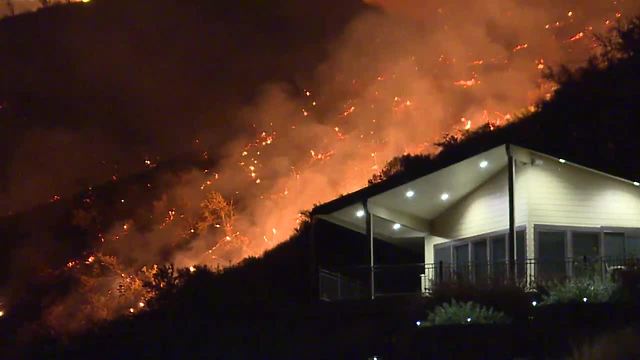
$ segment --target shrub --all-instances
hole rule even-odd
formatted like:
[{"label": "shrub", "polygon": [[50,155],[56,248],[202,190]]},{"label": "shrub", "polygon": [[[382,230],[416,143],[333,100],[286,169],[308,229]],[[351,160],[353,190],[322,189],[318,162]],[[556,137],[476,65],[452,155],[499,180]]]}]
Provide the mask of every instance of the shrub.
[{"label": "shrub", "polygon": [[445,303],[437,307],[428,314],[428,319],[422,326],[450,325],[459,324],[484,324],[507,323],[511,320],[503,313],[499,311],[495,311],[493,308],[485,307],[473,302],[458,302],[452,299],[451,303]]},{"label": "shrub", "polygon": [[543,295],[542,304],[545,305],[549,304],[582,302],[599,303],[608,302],[616,288],[616,284],[609,279],[602,280],[598,278],[583,277],[583,278],[572,279],[565,282],[551,282],[545,285],[548,294]]}]

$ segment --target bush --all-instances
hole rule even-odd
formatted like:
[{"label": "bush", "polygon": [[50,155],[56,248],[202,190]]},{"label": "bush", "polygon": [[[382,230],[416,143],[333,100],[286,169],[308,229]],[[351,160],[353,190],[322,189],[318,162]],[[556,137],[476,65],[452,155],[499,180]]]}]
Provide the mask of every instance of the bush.
[{"label": "bush", "polygon": [[542,302],[543,305],[562,303],[575,303],[580,302],[601,303],[610,301],[612,295],[617,285],[609,279],[602,280],[598,278],[593,278],[585,277],[583,278],[572,279],[565,282],[551,282],[546,285],[547,294],[543,295]]},{"label": "bush", "polygon": [[485,307],[473,302],[458,302],[452,299],[451,303],[445,303],[441,306],[437,306],[433,311],[428,314],[428,320],[419,326],[453,325],[458,324],[484,324],[507,323],[511,320],[503,313],[499,311],[495,311],[493,308]]},{"label": "bush", "polygon": [[471,301],[503,312],[509,316],[515,321],[519,319],[527,319],[533,298],[531,293],[527,293],[523,287],[512,283],[492,283],[481,286],[467,283],[451,282],[445,282],[433,286],[430,296],[434,305],[437,305],[455,300],[459,302],[466,302]]}]

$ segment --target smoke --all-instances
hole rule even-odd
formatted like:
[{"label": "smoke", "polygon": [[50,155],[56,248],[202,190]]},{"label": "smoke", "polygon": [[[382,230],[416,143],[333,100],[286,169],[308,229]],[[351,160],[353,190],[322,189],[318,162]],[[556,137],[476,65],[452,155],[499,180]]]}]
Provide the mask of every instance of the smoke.
[{"label": "smoke", "polygon": [[[181,175],[178,185],[166,191],[165,197],[154,205],[154,218],[159,219],[174,210],[185,219],[176,231],[162,226],[121,234],[122,224],[117,224],[106,238],[122,238],[116,242],[107,242],[106,247],[124,257],[138,257],[139,264],[172,261],[185,266],[197,263],[224,265],[236,262],[247,256],[256,255],[288,238],[301,219],[301,212],[317,204],[359,188],[390,159],[399,154],[434,151],[433,143],[444,133],[491,123],[504,124],[551,93],[553,85],[542,80],[543,70],[565,64],[572,66],[584,63],[594,46],[592,34],[604,31],[618,19],[617,12],[634,13],[636,5],[598,5],[549,2],[533,5],[512,1],[466,3],[461,1],[436,3],[382,1],[378,3],[386,11],[365,13],[352,21],[338,40],[330,45],[330,56],[321,65],[305,74],[296,74],[299,81],[265,84],[255,100],[241,109],[234,121],[245,126],[245,132],[227,134],[230,140],[216,151],[221,160],[215,169]],[[200,228],[191,235],[189,231],[201,216],[203,202],[212,191],[222,194],[234,211],[232,230],[214,232]],[[199,137],[205,143],[216,143],[205,129]]]},{"label": "smoke", "polygon": [[[261,253],[287,239],[302,218],[301,211],[363,186],[387,161],[400,154],[436,151],[432,144],[447,132],[473,128],[488,123],[505,124],[550,94],[554,85],[542,80],[543,70],[563,64],[575,66],[583,63],[594,49],[593,33],[602,33],[622,15],[635,15],[639,4],[565,1],[545,1],[532,4],[511,0],[470,3],[462,0],[437,2],[372,0],[381,10],[360,12],[337,39],[323,45],[329,53],[319,64],[301,62],[306,56],[286,54],[264,57],[291,73],[260,77],[257,95],[245,98],[224,117],[218,116],[215,109],[205,109],[197,116],[196,137],[199,145],[219,160],[215,168],[173,174],[149,213],[138,214],[114,224],[103,236],[101,251],[114,257],[133,274],[145,265],[173,262],[180,266],[199,264],[224,266]],[[101,133],[55,131],[47,134],[35,130],[16,149],[11,166],[7,202],[17,202],[36,185],[27,183],[32,172],[48,173],[53,177],[41,193],[32,193],[34,198],[47,197],[59,188],[72,189],[76,176],[57,178],[56,168],[78,169],[88,161],[87,154],[128,164],[137,146],[126,147]],[[164,139],[174,132],[178,142],[192,144],[195,136],[175,123],[146,121],[163,139],[150,148],[185,149]],[[235,71],[236,78],[217,85],[240,84],[248,78]],[[30,160],[58,152],[59,156],[38,164]],[[82,186],[109,175],[88,176]],[[135,133],[145,132],[144,122],[135,122]],[[138,162],[146,156],[157,157],[153,151],[134,156]],[[256,49],[258,59],[273,49]],[[260,60],[245,69],[261,68]],[[98,153],[93,152],[95,142],[102,144]],[[53,144],[50,150],[43,151],[42,144]],[[295,42],[305,34],[302,26]],[[131,172],[137,167],[122,165]],[[137,85],[137,90],[153,87]],[[78,159],[66,154],[78,153]]]}]

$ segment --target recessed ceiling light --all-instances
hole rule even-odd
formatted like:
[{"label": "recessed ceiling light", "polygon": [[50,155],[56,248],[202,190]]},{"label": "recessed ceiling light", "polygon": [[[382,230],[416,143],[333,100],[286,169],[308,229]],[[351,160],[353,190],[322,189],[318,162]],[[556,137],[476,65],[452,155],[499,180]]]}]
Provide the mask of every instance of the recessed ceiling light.
[{"label": "recessed ceiling light", "polygon": [[357,211],[356,212],[356,216],[359,217],[363,217],[365,215],[365,211],[361,209]]},{"label": "recessed ceiling light", "polygon": [[479,165],[481,169],[482,168],[486,168],[488,165],[488,161],[484,160],[482,161],[481,161]]},{"label": "recessed ceiling light", "polygon": [[399,230],[401,227],[402,226],[398,223],[396,223],[391,227],[395,230]]},{"label": "recessed ceiling light", "polygon": [[447,193],[442,193],[440,197],[442,201],[443,200],[444,201],[448,199],[449,198],[449,194]]},{"label": "recessed ceiling light", "polygon": [[635,186],[640,186],[640,182],[634,181],[633,184]]},{"label": "recessed ceiling light", "polygon": [[566,161],[567,160],[561,158],[557,160],[561,163],[565,163]]},{"label": "recessed ceiling light", "polygon": [[410,198],[414,196],[415,194],[416,193],[412,190],[408,190],[405,194],[406,197]]}]

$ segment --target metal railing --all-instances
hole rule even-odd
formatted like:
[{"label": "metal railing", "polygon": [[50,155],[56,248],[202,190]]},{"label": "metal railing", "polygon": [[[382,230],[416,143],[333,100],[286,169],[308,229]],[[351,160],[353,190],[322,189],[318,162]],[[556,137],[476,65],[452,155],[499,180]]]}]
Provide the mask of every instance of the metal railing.
[{"label": "metal railing", "polygon": [[527,288],[533,288],[536,284],[551,281],[564,281],[572,278],[587,277],[606,278],[616,271],[631,267],[640,268],[640,258],[588,257],[584,256],[579,258],[551,259],[532,259],[510,262],[505,261],[489,262],[447,263],[443,262],[388,265],[376,265],[372,268],[368,266],[354,266],[320,270],[319,277],[320,299],[330,300],[368,298],[371,294],[371,282],[373,277],[375,296],[406,294],[426,294],[435,285],[452,282],[469,284],[480,287],[508,283],[514,283]]}]

